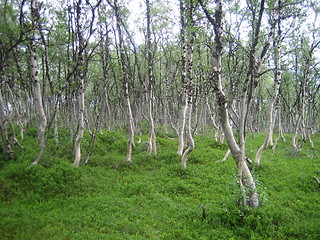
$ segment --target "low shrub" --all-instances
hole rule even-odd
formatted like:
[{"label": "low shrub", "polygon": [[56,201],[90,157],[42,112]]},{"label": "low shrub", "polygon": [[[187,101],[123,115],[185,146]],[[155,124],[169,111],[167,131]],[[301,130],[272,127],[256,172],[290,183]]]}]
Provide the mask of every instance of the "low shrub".
[{"label": "low shrub", "polygon": [[81,184],[81,176],[80,172],[69,164],[63,163],[52,166],[54,167],[46,168],[41,165],[37,165],[29,166],[25,164],[17,164],[13,163],[6,166],[1,173],[1,177],[0,188],[4,193],[3,197],[6,202],[14,197],[17,197],[22,199],[26,196],[29,196],[33,198],[44,199],[59,197],[67,197],[80,192]]}]

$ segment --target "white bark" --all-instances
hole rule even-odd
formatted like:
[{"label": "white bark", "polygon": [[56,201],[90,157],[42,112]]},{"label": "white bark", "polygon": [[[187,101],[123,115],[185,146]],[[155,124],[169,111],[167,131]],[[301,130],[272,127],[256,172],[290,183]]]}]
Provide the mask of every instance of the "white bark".
[{"label": "white bark", "polygon": [[108,90],[106,86],[104,90],[105,94],[104,98],[105,102],[105,110],[106,118],[105,116],[106,124],[106,128],[109,132],[111,129],[111,113],[109,101],[108,96]]},{"label": "white bark", "polygon": [[134,122],[132,113],[130,100],[129,95],[128,87],[128,83],[126,83],[125,86],[125,95],[127,107],[127,111],[129,123],[129,135],[127,145],[127,153],[126,160],[128,163],[132,163],[132,150],[134,143]]},{"label": "white bark", "polygon": [[79,167],[81,158],[81,142],[83,138],[84,128],[84,106],[85,108],[84,99],[84,91],[83,78],[81,81],[79,101],[78,121],[78,130],[74,145],[75,155],[75,157],[73,165],[75,167]]},{"label": "white bark", "polygon": [[[273,147],[273,140],[272,140],[274,124],[274,119],[273,115],[274,109],[274,105],[278,97],[278,95],[279,87],[275,96],[273,100],[270,105],[269,111],[268,126],[268,130],[266,134],[266,138],[265,138],[264,142],[257,152],[255,159],[255,163],[258,167],[260,164],[260,160],[262,156],[264,150],[269,146]],[[280,88],[280,85],[279,86]]]},{"label": "white bark", "polygon": [[184,154],[183,153],[184,147],[184,136],[186,121],[187,104],[186,100],[185,103],[182,109],[181,110],[179,125],[180,127],[178,133],[178,149],[177,153],[180,155]]},{"label": "white bark", "polygon": [[[31,64],[31,76],[34,83],[34,97],[39,118],[38,142],[39,146],[40,146],[41,150],[37,158],[33,163],[34,166],[34,164],[38,164],[44,151],[46,145],[45,142],[45,131],[47,124],[47,120],[43,104],[40,81],[38,74],[38,67],[36,57],[37,57],[36,52],[36,47],[35,34],[33,31],[31,38],[30,44]],[[37,24],[38,18],[38,8],[36,0],[32,0],[31,3],[32,20],[36,26],[39,26],[38,22]]]},{"label": "white bark", "polygon": [[278,134],[276,140],[274,142],[272,149],[272,153],[273,155],[277,146],[278,140],[279,142],[280,137],[282,138],[285,143],[286,141],[286,140],[284,136],[283,135],[283,131],[281,123],[281,106],[279,102],[278,117]]},{"label": "white bark", "polygon": [[132,163],[132,150],[134,143],[134,124],[130,101],[129,90],[128,82],[129,78],[128,73],[129,69],[127,67],[127,60],[124,47],[124,40],[121,27],[122,25],[122,21],[120,13],[120,8],[117,0],[116,0],[112,3],[109,1],[107,1],[110,6],[114,9],[116,17],[116,23],[118,35],[119,56],[120,54],[119,63],[120,64],[122,71],[122,78],[124,90],[124,94],[125,102],[127,106],[127,113],[129,129],[129,135],[127,145],[127,151],[126,160],[128,163]]},{"label": "white bark", "polygon": [[313,149],[314,147],[314,142],[313,142],[311,137],[311,133],[308,133],[308,139],[310,144]]},{"label": "white bark", "polygon": [[195,144],[194,140],[192,136],[192,129],[191,125],[192,119],[192,97],[190,96],[187,101],[186,106],[187,106],[186,113],[186,135],[187,139],[188,147],[184,152],[182,156],[182,161],[181,159],[182,167],[185,168],[186,168],[187,162],[188,157],[190,153],[194,150],[195,146]]},{"label": "white bark", "polygon": [[237,144],[231,127],[229,121],[228,111],[227,104],[227,100],[224,93],[222,85],[221,77],[222,61],[221,62],[223,45],[222,42],[222,35],[223,31],[222,26],[222,0],[216,0],[215,2],[216,4],[214,17],[213,18],[204,5],[202,1],[199,1],[208,19],[213,26],[215,35],[215,46],[215,51],[213,55],[213,73],[210,77],[210,80],[213,84],[218,106],[220,118],[220,122],[223,130],[230,150],[233,157],[238,168],[239,183],[243,197],[242,206],[248,206],[254,208],[258,207],[259,203],[257,189],[251,173],[245,161],[245,157],[242,149]]},{"label": "white bark", "polygon": [[219,82],[218,87],[219,86],[216,90],[216,94],[218,99],[219,105],[219,110],[221,118],[221,123],[229,148],[238,168],[238,172],[239,182],[241,189],[245,197],[243,199],[243,206],[249,206],[254,208],[259,205],[258,196],[255,184],[251,173],[246,163],[243,155],[241,150],[237,144],[230,125],[229,120],[225,97],[221,87],[221,80],[219,76]]},{"label": "white bark", "polygon": [[221,161],[221,162],[225,162],[230,155],[231,153],[230,149],[228,147],[228,149],[224,157]]},{"label": "white bark", "polygon": [[54,140],[56,145],[60,144],[59,143],[59,138],[58,123],[58,117],[57,114],[54,118]]},{"label": "white bark", "polygon": [[33,46],[30,48],[33,49],[31,53],[32,78],[33,78],[34,82],[34,95],[40,122],[39,123],[38,142],[38,143],[40,147],[44,147],[44,136],[45,130],[47,123],[47,121],[44,109],[42,102],[42,97],[41,90],[40,81],[38,77],[38,72],[36,59],[36,55],[35,50],[35,46],[33,41],[32,44]]},{"label": "white bark", "polygon": [[157,154],[156,147],[156,137],[154,124],[153,113],[153,103],[154,105],[153,96],[154,92],[153,90],[154,86],[153,73],[153,60],[152,51],[151,30],[151,12],[150,1],[146,0],[147,16],[147,34],[146,39],[147,51],[148,79],[148,115],[149,131],[148,146],[148,150],[147,148],[148,155],[154,154],[155,155]]},{"label": "white bark", "polygon": [[[3,144],[3,148],[4,152],[9,158],[9,159],[13,159],[13,152],[12,147],[9,141],[7,127],[7,118],[6,114],[2,94],[0,90],[0,124],[2,140]],[[1,75],[0,77],[2,77]]]},{"label": "white bark", "polygon": [[219,128],[217,124],[216,123],[215,118],[215,114],[211,111],[211,107],[208,101],[208,98],[206,98],[206,103],[210,118],[214,128],[215,128],[215,133],[214,138],[217,142],[218,141],[219,133]]},{"label": "white bark", "polygon": [[84,99],[85,87],[84,83],[85,73],[85,68],[84,70],[85,64],[84,59],[83,52],[85,48],[83,35],[82,31],[81,18],[82,11],[81,6],[81,1],[78,1],[76,8],[75,20],[76,30],[76,34],[78,42],[78,51],[77,55],[78,55],[77,59],[79,68],[76,72],[76,80],[79,84],[78,101],[77,117],[78,123],[78,127],[75,141],[74,146],[75,156],[73,166],[75,167],[79,167],[81,159],[81,142],[83,138],[84,130],[84,119],[85,103]]},{"label": "white bark", "polygon": [[21,104],[20,99],[17,100],[13,94],[11,89],[8,83],[7,86],[7,87],[10,97],[12,100],[13,109],[14,109],[16,117],[17,117],[17,123],[19,127],[20,131],[20,137],[22,141],[24,138],[24,133],[25,129],[23,121],[23,119],[20,113],[21,107],[20,108]]},{"label": "white bark", "polygon": [[298,137],[300,125],[301,120],[301,116],[299,116],[295,127],[294,134],[292,138],[292,146],[294,151],[297,152],[299,147],[298,146]]},{"label": "white bark", "polygon": [[148,145],[148,149],[147,151],[149,155],[153,154],[155,155],[157,154],[156,145],[156,136],[155,131],[154,122],[152,114],[152,102],[150,99],[149,101],[148,113],[149,117],[149,132]]}]

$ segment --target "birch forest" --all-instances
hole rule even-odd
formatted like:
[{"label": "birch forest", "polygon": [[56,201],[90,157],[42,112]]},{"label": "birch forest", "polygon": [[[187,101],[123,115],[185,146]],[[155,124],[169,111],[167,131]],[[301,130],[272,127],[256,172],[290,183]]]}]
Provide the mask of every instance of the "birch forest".
[{"label": "birch forest", "polygon": [[[180,175],[195,179],[190,172],[197,168],[203,179],[219,174],[216,168],[210,173],[203,169],[225,167],[237,197],[228,207],[239,209],[240,215],[232,210],[225,226],[220,214],[220,229],[226,229],[209,236],[199,232],[158,234],[145,230],[136,237],[127,230],[122,230],[126,235],[94,235],[66,235],[62,238],[53,238],[47,229],[46,235],[36,235],[35,239],[313,239],[320,237],[319,213],[320,159],[319,154],[320,100],[320,3],[315,0],[161,0],[56,0],[0,0],[0,116],[1,138],[0,143],[1,179],[2,205],[15,199],[13,192],[24,191],[9,184],[10,177],[15,176],[22,181],[37,182],[37,178],[23,180],[49,170],[63,164],[64,173],[56,179],[46,180],[56,182],[74,175],[86,176],[97,167],[105,166],[106,172],[133,171],[147,166],[160,169],[171,165]],[[299,235],[300,228],[280,231],[281,220],[274,220],[275,212],[256,213],[267,205],[263,188],[273,187],[261,175],[266,174],[266,179],[272,178],[271,168],[278,176],[282,160],[289,166],[284,175],[294,176],[310,167],[307,186],[314,187],[315,200],[317,225],[313,225]],[[198,201],[194,215],[198,215],[199,225],[218,229],[213,210]],[[15,239],[20,230],[5,230],[3,239]],[[301,170],[291,170],[289,159],[299,159]],[[234,226],[242,226],[247,232],[232,230],[231,219],[235,219]],[[111,136],[119,136],[122,140],[115,146]],[[275,226],[263,233],[256,229],[260,227]],[[76,179],[56,187],[61,191],[63,185],[81,181]],[[29,192],[42,187],[32,185]],[[250,217],[256,221],[254,226],[248,222]],[[12,214],[1,212],[8,219]],[[198,190],[205,189],[200,181]],[[207,146],[203,139],[211,142]],[[175,161],[168,163],[169,158]],[[258,222],[267,219],[266,223]]]}]

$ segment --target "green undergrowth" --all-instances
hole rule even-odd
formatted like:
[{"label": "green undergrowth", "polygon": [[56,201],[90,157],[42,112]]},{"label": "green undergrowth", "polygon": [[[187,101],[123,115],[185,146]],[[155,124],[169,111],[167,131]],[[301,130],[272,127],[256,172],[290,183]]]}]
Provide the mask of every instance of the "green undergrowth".
[{"label": "green undergrowth", "polygon": [[[186,170],[180,167],[180,158],[176,153],[178,140],[161,132],[157,139],[158,156],[147,156],[146,145],[147,136],[143,136],[142,141],[134,147],[132,164],[125,163],[127,136],[121,133],[105,131],[97,134],[94,150],[87,165],[76,168],[72,167],[73,154],[71,138],[66,130],[60,130],[60,142],[57,146],[53,139],[49,139],[47,149],[39,165],[29,167],[39,152],[36,139],[37,133],[36,129],[30,129],[21,143],[24,148],[15,147],[15,161],[8,161],[1,155],[0,182],[0,239],[163,239],[320,239],[320,188],[312,176],[320,177],[320,166],[319,135],[314,136],[314,149],[307,142],[299,152],[292,152],[289,135],[286,142],[280,140],[274,155],[270,148],[265,151],[259,168],[251,167],[259,190],[260,208],[252,210],[239,208],[239,191],[237,181],[237,169],[231,157],[224,163],[219,162],[227,150],[227,145],[218,143],[210,136],[200,135],[195,137],[196,148],[189,158]],[[263,142],[264,135],[248,136],[247,154],[253,160],[256,151]],[[91,137],[86,133],[83,142],[83,154],[85,157]]]}]

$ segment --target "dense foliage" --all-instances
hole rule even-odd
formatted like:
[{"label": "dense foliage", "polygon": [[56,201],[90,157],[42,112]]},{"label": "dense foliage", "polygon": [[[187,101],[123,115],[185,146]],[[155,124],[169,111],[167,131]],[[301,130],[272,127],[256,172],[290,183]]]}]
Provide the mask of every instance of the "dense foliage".
[{"label": "dense foliage", "polygon": [[[259,169],[253,169],[258,184],[261,206],[254,210],[241,210],[236,203],[240,199],[235,166],[231,158],[224,163],[219,162],[227,151],[227,145],[216,142],[211,136],[199,134],[195,139],[197,147],[190,157],[188,169],[182,169],[179,163],[179,158],[176,154],[176,140],[163,133],[158,137],[159,153],[157,157],[147,157],[145,143],[137,144],[133,156],[134,165],[124,163],[126,136],[121,133],[103,131],[97,135],[96,148],[87,166],[78,168],[72,167],[72,152],[68,145],[72,145],[67,132],[62,129],[63,144],[55,145],[54,141],[49,142],[42,165],[28,166],[37,153],[33,146],[36,142],[36,129],[30,128],[23,142],[24,149],[17,149],[16,161],[1,161],[0,178],[1,201],[0,206],[0,239],[160,239],[309,239],[318,239],[320,235],[320,187],[311,177],[320,176],[319,149],[306,145],[304,149],[298,152],[294,152],[289,142],[280,142],[278,150],[273,156],[269,148],[263,157],[263,163]],[[262,134],[255,137],[248,135],[248,156],[252,156],[262,140]],[[319,135],[315,135],[315,144],[319,146]],[[87,133],[83,141],[88,142],[90,138]],[[205,210],[204,217],[201,205]],[[145,141],[147,136],[142,136]]]}]

